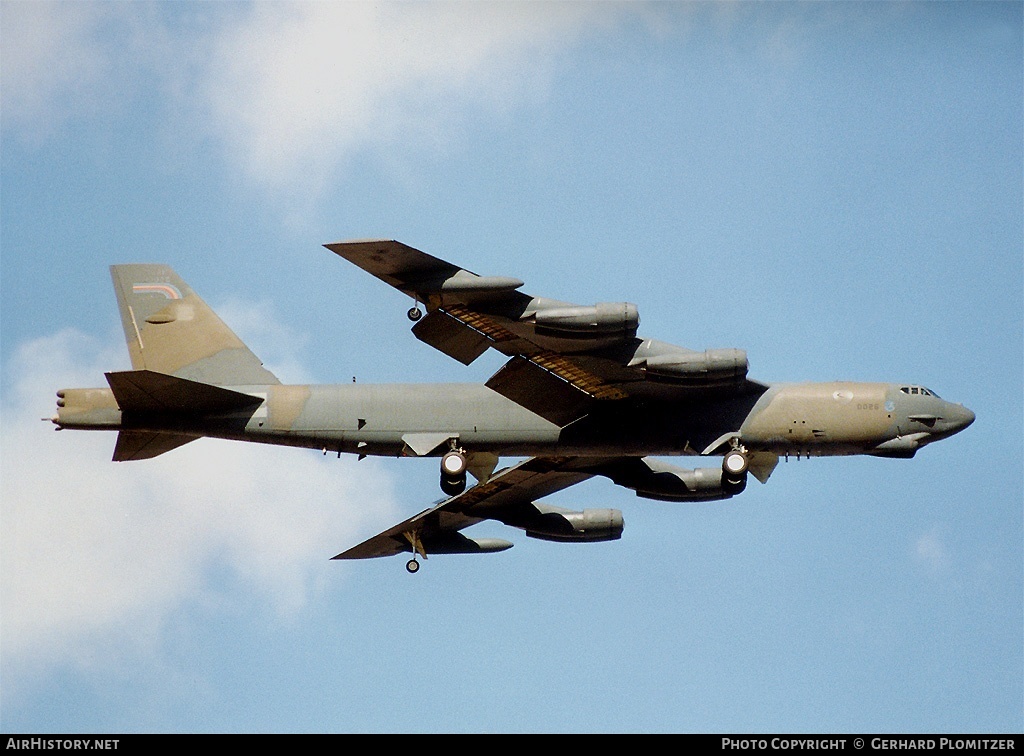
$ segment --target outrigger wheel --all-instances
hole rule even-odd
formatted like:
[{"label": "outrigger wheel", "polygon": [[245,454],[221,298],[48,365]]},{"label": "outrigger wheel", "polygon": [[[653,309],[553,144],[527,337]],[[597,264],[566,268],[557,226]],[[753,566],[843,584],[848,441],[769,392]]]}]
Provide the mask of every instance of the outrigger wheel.
[{"label": "outrigger wheel", "polygon": [[416,573],[421,566],[417,560],[417,555],[422,555],[425,560],[427,556],[419,537],[419,533],[413,529],[402,533],[408,542],[412,553],[412,557],[406,564],[407,571],[411,574]]},{"label": "outrigger wheel", "polygon": [[407,316],[411,321],[415,322],[420,320],[423,314],[418,306],[414,306],[407,311]]}]

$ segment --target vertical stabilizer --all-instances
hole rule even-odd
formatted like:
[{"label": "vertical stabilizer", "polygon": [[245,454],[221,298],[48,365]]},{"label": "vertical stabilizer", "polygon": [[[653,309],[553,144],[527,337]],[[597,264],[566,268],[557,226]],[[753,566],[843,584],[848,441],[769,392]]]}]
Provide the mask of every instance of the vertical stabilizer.
[{"label": "vertical stabilizer", "polygon": [[277,379],[198,295],[169,266],[154,264],[127,264],[110,267],[132,365],[135,370],[148,370],[202,383],[218,385],[263,385],[280,383]]}]

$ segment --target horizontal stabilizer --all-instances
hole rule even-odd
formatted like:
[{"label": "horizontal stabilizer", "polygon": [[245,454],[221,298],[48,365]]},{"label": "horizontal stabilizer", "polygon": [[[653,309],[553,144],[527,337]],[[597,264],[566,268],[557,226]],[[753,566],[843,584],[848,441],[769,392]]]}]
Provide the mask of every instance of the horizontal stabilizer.
[{"label": "horizontal stabilizer", "polygon": [[221,413],[254,408],[263,402],[262,398],[220,387],[146,370],[107,372],[106,377],[119,407],[122,412],[171,412],[189,414]]},{"label": "horizontal stabilizer", "polygon": [[194,440],[197,436],[172,433],[129,430],[123,430],[119,432],[113,456],[113,461],[122,461],[150,459]]}]

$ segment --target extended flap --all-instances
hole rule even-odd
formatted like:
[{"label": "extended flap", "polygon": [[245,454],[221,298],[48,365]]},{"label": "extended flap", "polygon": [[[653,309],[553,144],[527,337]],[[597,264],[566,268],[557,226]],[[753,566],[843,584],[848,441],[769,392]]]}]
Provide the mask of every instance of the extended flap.
[{"label": "extended flap", "polygon": [[428,314],[413,327],[412,332],[417,338],[462,363],[468,365],[487,350],[491,343],[490,339],[481,332],[450,315],[441,308]]},{"label": "extended flap", "polygon": [[568,381],[534,362],[520,357],[514,357],[484,384],[500,394],[546,419],[562,427],[587,414],[592,396]]}]

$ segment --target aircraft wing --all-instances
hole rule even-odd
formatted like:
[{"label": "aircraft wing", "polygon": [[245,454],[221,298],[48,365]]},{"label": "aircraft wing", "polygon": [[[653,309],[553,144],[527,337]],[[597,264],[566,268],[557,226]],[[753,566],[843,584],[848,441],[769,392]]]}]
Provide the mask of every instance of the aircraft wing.
[{"label": "aircraft wing", "polygon": [[699,352],[637,336],[639,316],[636,306],[627,302],[580,305],[528,295],[520,290],[524,283],[515,278],[477,274],[393,240],[366,240],[329,244],[325,247],[426,306],[427,314],[413,325],[414,336],[467,365],[491,347],[511,358],[487,383],[488,387],[562,427],[592,411],[594,402],[611,401],[634,397],[676,399],[715,392],[749,393],[765,391],[765,386],[747,379],[747,354],[734,348]]},{"label": "aircraft wing", "polygon": [[337,555],[332,559],[357,559],[390,556],[410,551],[426,558],[429,553],[473,553],[504,550],[511,547],[512,543],[495,539],[474,540],[462,535],[460,531],[488,518],[527,530],[547,531],[569,526],[559,520],[569,511],[537,504],[535,500],[590,478],[594,473],[586,470],[582,461],[575,458],[532,458],[494,474],[486,481],[440,503]]}]

